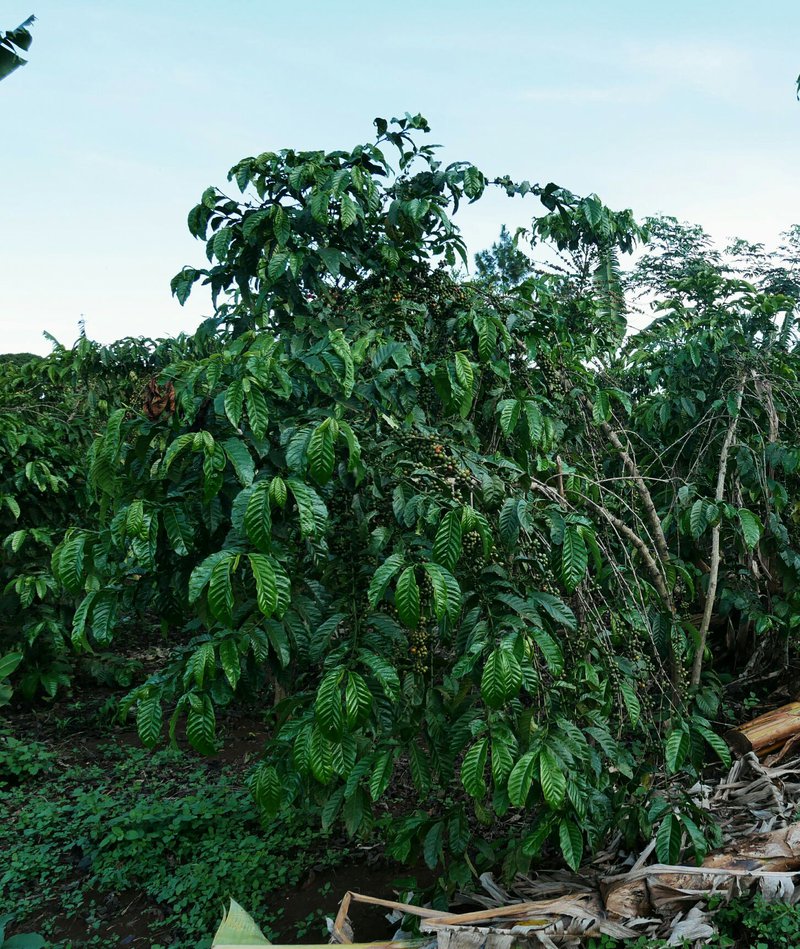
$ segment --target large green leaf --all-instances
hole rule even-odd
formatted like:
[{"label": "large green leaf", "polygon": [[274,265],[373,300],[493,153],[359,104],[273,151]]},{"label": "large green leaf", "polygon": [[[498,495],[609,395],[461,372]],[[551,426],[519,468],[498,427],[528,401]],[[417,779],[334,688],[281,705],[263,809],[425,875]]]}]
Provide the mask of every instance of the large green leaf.
[{"label": "large green leaf", "polygon": [[208,602],[212,615],[221,622],[228,625],[232,624],[232,614],[234,601],[231,577],[232,558],[225,558],[216,563],[211,572],[208,588]]},{"label": "large green leaf", "polygon": [[431,787],[432,777],[430,759],[428,751],[420,745],[415,743],[409,749],[409,760],[412,778],[415,788],[420,795],[427,795]]},{"label": "large green leaf", "polygon": [[583,851],[583,833],[576,823],[565,816],[559,823],[559,840],[562,853],[567,864],[576,872],[579,868],[581,863]]},{"label": "large green leaf", "polygon": [[156,693],[139,700],[137,704],[136,719],[137,731],[142,744],[150,749],[156,745],[160,737],[163,725],[161,696]]},{"label": "large green leaf", "polygon": [[244,409],[244,388],[241,380],[234,380],[228,387],[225,393],[224,400],[224,406],[225,412],[232,426],[238,429]]},{"label": "large green leaf", "polygon": [[238,683],[241,676],[241,661],[238,643],[234,639],[230,638],[221,641],[219,645],[219,659],[224,673],[232,689],[236,689]]},{"label": "large green leaf", "polygon": [[265,554],[254,554],[250,553],[249,559],[257,591],[257,601],[259,609],[266,617],[270,617],[275,611],[278,604],[278,590],[276,576],[271,560]]},{"label": "large green leaf", "polygon": [[527,399],[524,403],[525,416],[530,442],[535,446],[541,442],[543,433],[543,420],[541,411],[537,403]]},{"label": "large green leaf", "polygon": [[287,483],[297,505],[301,534],[305,536],[314,536],[320,532],[320,515],[325,506],[321,507],[320,500],[313,488],[296,478],[289,478]]},{"label": "large green leaf", "polygon": [[63,544],[57,559],[57,569],[56,573],[66,589],[71,593],[78,593],[82,588],[85,576],[84,563],[84,554],[86,539],[84,535],[78,534],[67,540]]},{"label": "large green leaf", "polygon": [[216,725],[213,706],[208,695],[199,695],[189,692],[188,697],[190,701],[186,725],[186,731],[187,737],[192,747],[203,754],[211,754],[214,750],[215,729]]},{"label": "large green leaf", "polygon": [[473,389],[474,379],[474,369],[467,354],[463,352],[457,352],[455,355],[455,373],[458,383],[467,393],[471,394]]},{"label": "large green leaf", "polygon": [[228,910],[214,936],[212,947],[251,946],[266,946],[271,945],[250,915],[246,913],[243,908],[231,898]]},{"label": "large green leaf", "polygon": [[392,752],[387,750],[378,754],[373,765],[372,772],[369,781],[369,788],[372,799],[376,801],[384,794],[388,787],[390,782],[394,765],[394,756]]},{"label": "large green leaf", "polygon": [[454,509],[447,512],[443,518],[437,531],[433,547],[433,559],[452,573],[461,554],[462,546],[462,512]]},{"label": "large green leaf", "polygon": [[508,793],[511,803],[516,806],[521,807],[525,805],[537,769],[538,751],[528,751],[516,763],[511,772],[508,779]]},{"label": "large green leaf", "polygon": [[667,738],[665,746],[665,752],[667,764],[670,772],[674,773],[679,769],[684,762],[690,750],[691,745],[689,733],[683,728],[679,727],[671,731]]},{"label": "large green leaf", "polygon": [[255,471],[255,465],[252,457],[245,443],[240,439],[235,437],[226,440],[222,446],[236,473],[237,477],[242,485],[246,487],[252,484]]},{"label": "large green leaf", "polygon": [[536,628],[530,630],[531,636],[541,651],[551,673],[557,676],[563,672],[564,666],[564,657],[561,648],[551,635],[544,630]]},{"label": "large green leaf", "polygon": [[0,658],[0,680],[6,679],[12,675],[23,659],[23,654],[18,652],[10,652]]},{"label": "large green leaf", "polygon": [[707,512],[709,504],[706,500],[701,498],[696,500],[692,506],[690,513],[690,530],[692,535],[695,539],[699,538],[708,526]]},{"label": "large green leaf", "polygon": [[320,484],[325,484],[330,478],[333,470],[335,459],[334,445],[338,434],[331,419],[326,419],[313,430],[309,439],[307,447],[307,453],[309,469],[313,478]]},{"label": "large green leaf", "polygon": [[315,717],[320,731],[324,737],[333,740],[338,740],[342,736],[345,718],[343,708],[341,684],[346,672],[340,667],[332,670],[324,676],[317,690],[315,705]]},{"label": "large green leaf", "polygon": [[659,862],[666,864],[678,864],[682,832],[680,822],[674,814],[669,813],[664,818],[656,834],[656,854]]},{"label": "large green leaf", "polygon": [[611,411],[608,393],[602,390],[597,390],[592,408],[592,417],[596,425],[600,425],[605,422],[609,421],[611,417]]},{"label": "large green leaf", "polygon": [[404,564],[404,557],[400,554],[391,554],[386,560],[375,572],[369,586],[368,595],[369,604],[373,609],[383,598],[391,580]]},{"label": "large green leaf", "polygon": [[544,798],[550,807],[555,810],[561,807],[566,793],[566,778],[558,761],[548,748],[544,746],[539,753],[539,763],[540,781]]},{"label": "large green leaf", "polygon": [[186,433],[181,435],[173,441],[170,444],[164,455],[163,462],[163,468],[167,472],[177,456],[193,443],[194,436],[190,433]]},{"label": "large green leaf", "polygon": [[522,684],[522,668],[511,650],[500,646],[492,651],[486,660],[481,680],[481,695],[485,703],[491,708],[501,708],[512,698],[516,696]]},{"label": "large green leaf", "polygon": [[93,650],[88,640],[86,629],[89,619],[91,608],[98,591],[92,590],[87,593],[78,606],[73,616],[73,621],[71,637],[74,646],[78,649],[84,649],[88,652]]},{"label": "large green leaf", "polygon": [[498,410],[501,429],[504,435],[508,436],[515,430],[520,416],[521,405],[518,399],[508,399],[501,401],[498,405]]},{"label": "large green leaf", "polygon": [[499,516],[499,528],[500,536],[504,544],[508,547],[512,547],[517,541],[520,531],[520,524],[518,512],[519,500],[516,497],[512,498],[507,498],[503,504]]},{"label": "large green leaf", "polygon": [[570,607],[555,595],[539,591],[534,591],[530,593],[530,599],[536,604],[542,607],[551,618],[571,631],[574,631],[577,627],[577,622],[574,614]]},{"label": "large green leaf", "polygon": [[269,420],[269,412],[264,395],[260,389],[251,382],[250,387],[246,394],[245,398],[250,426],[254,436],[258,439],[262,439],[265,437]]},{"label": "large green leaf", "polygon": [[408,566],[399,576],[395,591],[395,603],[401,621],[410,629],[414,629],[419,625],[420,611],[420,594],[413,566]]},{"label": "large green leaf", "polygon": [[259,807],[266,817],[271,818],[277,815],[280,809],[283,797],[283,786],[277,771],[275,767],[265,762],[261,762],[252,773],[248,783],[254,799]]},{"label": "large green leaf", "polygon": [[350,729],[354,729],[365,722],[369,716],[372,706],[373,698],[365,680],[358,672],[351,670],[347,674],[347,681],[345,691],[345,704],[347,724]]},{"label": "large green leaf", "polygon": [[491,745],[491,770],[495,786],[500,787],[505,783],[514,765],[514,754],[517,745],[516,741],[508,741],[504,735],[493,735]]},{"label": "large green leaf", "polygon": [[461,781],[464,788],[471,797],[481,800],[486,794],[485,772],[488,753],[488,738],[482,738],[475,742],[466,753],[461,765]]},{"label": "large green leaf", "polygon": [[163,522],[172,551],[181,556],[187,556],[192,546],[193,532],[189,521],[183,508],[176,505],[171,505],[163,510],[162,515]]},{"label": "large green leaf", "polygon": [[630,719],[631,725],[635,728],[639,721],[641,714],[641,705],[637,696],[635,687],[630,681],[624,680],[619,681],[619,688]]},{"label": "large green leaf", "polygon": [[730,751],[724,740],[707,727],[695,724],[694,728],[704,739],[720,759],[725,767],[730,767],[731,763],[731,756]]},{"label": "large green leaf", "polygon": [[227,461],[223,446],[217,443],[212,443],[211,448],[204,451],[203,466],[204,481],[203,500],[208,503],[219,493],[223,484],[223,474]]},{"label": "large green leaf", "polygon": [[189,580],[188,589],[188,594],[189,602],[192,603],[197,600],[208,583],[214,569],[220,562],[233,557],[233,553],[227,550],[223,550],[211,554],[207,557],[193,570]]},{"label": "large green leaf", "polygon": [[763,530],[762,524],[757,516],[750,511],[743,508],[738,510],[738,516],[742,530],[742,534],[747,548],[752,549],[759,543]]},{"label": "large green leaf", "polygon": [[440,620],[447,616],[453,622],[460,613],[462,596],[459,584],[450,572],[438,564],[426,563],[423,566],[430,579],[433,592],[433,601],[435,616]]},{"label": "large green leaf", "polygon": [[98,592],[93,602],[91,612],[91,622],[93,639],[97,645],[101,647],[106,646],[110,643],[114,629],[118,596],[115,590],[106,589]]},{"label": "large green leaf", "polygon": [[254,486],[250,494],[244,517],[244,525],[248,538],[259,551],[265,552],[270,550],[272,523],[270,497],[270,483],[266,481],[259,481]]},{"label": "large green leaf", "polygon": [[311,772],[316,780],[324,785],[329,784],[333,777],[333,747],[331,741],[325,737],[318,726],[311,730],[310,742],[308,748],[308,761]]},{"label": "large green leaf", "polygon": [[698,864],[702,863],[708,851],[708,844],[702,832],[695,822],[685,814],[680,814],[680,822],[688,833],[695,855]]},{"label": "large green leaf", "polygon": [[396,670],[386,659],[367,650],[362,650],[358,655],[373,674],[388,698],[393,701],[397,698],[400,690],[400,681]]},{"label": "large green leaf", "polygon": [[345,395],[347,398],[351,395],[355,381],[353,356],[349,345],[341,329],[336,329],[329,332],[328,337],[332,348],[344,365],[344,376],[339,378]]},{"label": "large green leaf", "polygon": [[285,481],[279,476],[275,476],[269,483],[269,492],[270,500],[280,509],[284,508],[287,500],[287,489]]},{"label": "large green leaf", "polygon": [[289,217],[280,205],[274,206],[273,229],[276,238],[278,242],[279,247],[283,248],[287,245],[291,232],[291,223]]},{"label": "large green leaf", "polygon": [[585,576],[588,564],[588,552],[582,535],[579,529],[573,525],[567,525],[564,531],[562,551],[561,574],[564,585],[569,593],[573,592]]}]

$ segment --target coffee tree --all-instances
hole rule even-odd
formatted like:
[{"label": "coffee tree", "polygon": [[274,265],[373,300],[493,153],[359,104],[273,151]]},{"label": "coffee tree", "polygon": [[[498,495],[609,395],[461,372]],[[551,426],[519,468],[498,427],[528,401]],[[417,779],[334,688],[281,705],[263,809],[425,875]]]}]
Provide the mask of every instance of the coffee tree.
[{"label": "coffee tree", "polygon": [[[184,268],[172,282],[181,303],[198,285],[210,287],[216,313],[193,337],[162,351],[138,400],[116,401],[86,463],[92,517],[64,534],[52,556],[53,587],[76,607],[68,638],[78,656],[113,647],[144,625],[161,625],[169,656],[123,703],[148,747],[183,734],[200,753],[215,749],[217,712],[242,697],[269,708],[265,756],[251,776],[254,798],[267,816],[291,806],[318,807],[326,827],[341,819],[353,835],[384,821],[393,855],[444,867],[451,884],[501,859],[508,873],[525,866],[550,839],[573,868],[616,825],[633,841],[656,828],[659,858],[676,860],[684,840],[697,857],[706,851],[703,815],[684,793],[710,756],[728,757],[711,724],[719,704],[719,682],[709,666],[721,616],[737,610],[748,627],[791,629],[792,597],[766,599],[760,556],[794,568],[788,497],[794,466],[788,392],[778,394],[776,380],[794,378],[792,323],[771,330],[789,305],[773,283],[734,282],[719,260],[688,267],[699,237],[651,224],[654,242],[639,285],[659,296],[664,313],[648,334],[625,342],[626,297],[620,257],[648,235],[631,216],[559,188],[488,177],[470,163],[440,164],[421,115],[377,122],[377,140],[348,151],[267,153],[238,162],[229,175],[236,196],[210,187],[189,215],[189,230],[206,244],[208,266]],[[550,266],[525,265],[503,245],[514,267],[508,280],[489,258],[475,282],[453,270],[467,255],[452,215],[492,187],[542,202],[527,238],[550,249]],[[744,256],[760,274],[778,270],[751,248]]]},{"label": "coffee tree", "polygon": [[[46,359],[25,354],[5,356],[0,364],[0,532],[0,655],[16,656],[15,688],[28,699],[41,694],[50,699],[70,684],[79,654],[69,647],[77,587],[62,584],[55,576],[50,556],[68,531],[93,531],[99,512],[87,483],[86,456],[97,434],[104,430],[109,414],[120,405],[123,412],[140,411],[148,405],[147,382],[178,351],[190,355],[192,346],[183,338],[157,343],[146,340],[122,340],[106,348],[91,341],[82,333],[75,345],[67,348],[52,340],[54,349]],[[98,636],[95,647],[109,644]]]},{"label": "coffee tree", "polygon": [[[410,807],[395,827],[393,851],[401,857],[420,847],[432,867],[449,854],[464,856],[471,838],[486,851],[480,825],[524,807],[529,827],[508,858],[523,863],[553,833],[569,863],[578,865],[586,837],[596,843],[637,766],[617,735],[641,723],[636,666],[613,646],[598,582],[606,568],[592,518],[570,508],[567,490],[541,489],[554,471],[570,482],[559,458],[565,439],[584,437],[584,403],[563,393],[560,349],[573,367],[588,358],[607,317],[591,294],[570,295],[562,280],[541,276],[513,298],[453,278],[447,267],[466,255],[451,216],[462,200],[477,200],[489,182],[468,162],[443,167],[416,137],[428,129],[420,116],[378,123],[378,141],[347,152],[284,152],[243,160],[230,172],[241,199],[210,188],[188,218],[191,232],[207,241],[209,268],[185,268],[172,283],[182,301],[198,281],[209,285],[219,309],[203,355],[173,363],[158,382],[173,387],[176,409],[152,418],[118,409],[91,451],[90,480],[97,494],[101,529],[69,533],[52,558],[56,576],[69,592],[83,591],[71,634],[77,647],[90,650],[150,612],[189,634],[171,662],[130,695],[143,742],[158,742],[165,708],[199,751],[213,748],[216,710],[239,692],[270,690],[273,726],[264,761],[252,778],[256,799],[269,814],[297,800],[317,799],[329,824],[341,813],[351,834],[369,827],[399,776],[409,773],[419,801],[435,800],[434,808]],[[629,247],[637,232],[595,200],[498,178],[493,184],[515,194],[537,193],[562,245]]]}]

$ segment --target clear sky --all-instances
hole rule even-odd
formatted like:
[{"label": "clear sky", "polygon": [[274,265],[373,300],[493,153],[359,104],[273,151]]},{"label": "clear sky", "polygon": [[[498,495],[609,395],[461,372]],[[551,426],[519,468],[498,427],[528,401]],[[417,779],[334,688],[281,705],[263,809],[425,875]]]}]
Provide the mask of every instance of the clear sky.
[{"label": "clear sky", "polygon": [[[663,212],[702,224],[721,241],[733,235],[768,242],[800,218],[800,108],[793,91],[800,64],[800,2],[796,0],[608,0],[604,2],[436,0],[367,2],[303,0],[127,0],[0,0],[0,31],[14,27],[32,12],[38,17],[28,63],[0,85],[0,351],[48,351],[44,329],[69,344],[83,314],[89,335],[106,342],[125,335],[166,335],[193,328],[211,305],[201,288],[183,309],[170,297],[169,279],[183,265],[204,260],[203,247],[186,232],[185,215],[208,184],[224,184],[228,168],[242,156],[283,147],[347,147],[371,138],[373,117],[420,111],[428,117],[446,160],[470,159],[488,173],[561,184],[579,193],[597,192],[611,207],[631,207],[639,216]],[[459,215],[472,252],[492,242],[502,223],[524,225],[539,205],[495,196]]]}]

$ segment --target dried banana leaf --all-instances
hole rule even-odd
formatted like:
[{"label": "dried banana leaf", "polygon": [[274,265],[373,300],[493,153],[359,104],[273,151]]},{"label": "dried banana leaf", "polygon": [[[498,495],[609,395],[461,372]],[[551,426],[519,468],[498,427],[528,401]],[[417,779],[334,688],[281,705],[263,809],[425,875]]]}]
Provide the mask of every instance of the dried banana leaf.
[{"label": "dried banana leaf", "polygon": [[760,757],[784,746],[800,735],[800,702],[793,702],[758,717],[727,732],[725,738],[733,751],[740,755],[753,752]]}]

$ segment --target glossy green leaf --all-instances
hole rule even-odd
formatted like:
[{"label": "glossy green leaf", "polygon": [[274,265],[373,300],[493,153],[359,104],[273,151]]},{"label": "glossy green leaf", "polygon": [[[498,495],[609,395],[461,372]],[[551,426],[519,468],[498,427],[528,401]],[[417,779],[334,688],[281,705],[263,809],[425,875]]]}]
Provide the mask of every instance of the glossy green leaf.
[{"label": "glossy green leaf", "polygon": [[569,867],[576,872],[580,868],[583,852],[583,834],[579,826],[571,818],[563,817],[559,825],[559,841],[562,854]]},{"label": "glossy green leaf", "polygon": [[538,756],[537,751],[529,751],[524,754],[515,765],[508,778],[508,793],[511,803],[516,806],[521,807],[525,805],[535,776],[537,772]]},{"label": "glossy green leaf", "polygon": [[454,509],[447,512],[444,516],[437,531],[433,547],[433,557],[435,561],[452,573],[461,554],[462,548],[462,515],[460,511]]},{"label": "glossy green leaf", "polygon": [[464,788],[471,797],[481,800],[486,795],[486,787],[485,774],[488,752],[488,738],[482,738],[475,742],[466,753],[461,765],[461,781]]},{"label": "glossy green leaf", "polygon": [[674,814],[670,813],[663,818],[656,835],[656,854],[659,862],[666,864],[677,864],[680,856],[681,832],[680,822]]},{"label": "glossy green leaf", "polygon": [[557,759],[547,747],[541,749],[538,760],[541,786],[544,799],[552,809],[560,808],[564,800],[566,792],[566,778]]},{"label": "glossy green leaf", "polygon": [[491,708],[501,708],[512,698],[516,696],[522,684],[522,668],[511,650],[499,646],[491,652],[485,663],[481,680],[481,695],[485,703]]},{"label": "glossy green leaf", "polygon": [[410,629],[416,628],[419,624],[420,612],[420,594],[413,566],[408,566],[399,576],[395,591],[395,603],[401,621]]},{"label": "glossy green leaf", "polygon": [[569,593],[573,593],[586,574],[588,563],[588,553],[584,539],[578,528],[572,525],[568,525],[565,529],[562,550],[561,568],[562,582]]}]

